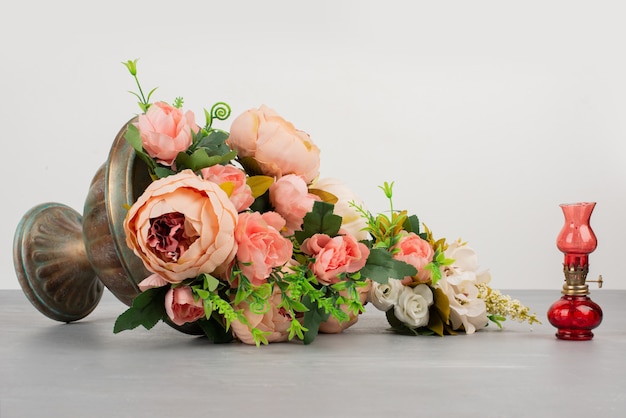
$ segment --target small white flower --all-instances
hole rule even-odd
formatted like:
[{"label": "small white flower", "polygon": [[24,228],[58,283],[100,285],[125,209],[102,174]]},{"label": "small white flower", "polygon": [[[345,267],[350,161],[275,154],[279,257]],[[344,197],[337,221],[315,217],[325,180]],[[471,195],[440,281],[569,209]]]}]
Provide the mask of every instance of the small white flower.
[{"label": "small white flower", "polygon": [[400,292],[402,291],[404,287],[399,279],[389,279],[387,284],[383,284],[372,281],[372,285],[367,299],[378,309],[382,311],[387,311],[397,303]]},{"label": "small white flower", "polygon": [[433,303],[434,300],[432,292],[428,285],[421,284],[413,288],[405,287],[398,297],[398,301],[394,308],[394,316],[408,326],[414,328],[422,327],[427,325],[429,320],[429,308]]}]

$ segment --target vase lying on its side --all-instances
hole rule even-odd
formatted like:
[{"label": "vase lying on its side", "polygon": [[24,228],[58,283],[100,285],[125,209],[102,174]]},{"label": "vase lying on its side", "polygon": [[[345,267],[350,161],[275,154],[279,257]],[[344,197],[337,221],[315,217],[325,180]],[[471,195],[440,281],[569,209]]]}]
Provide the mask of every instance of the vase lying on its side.
[{"label": "vase lying on its side", "polygon": [[[92,181],[86,198],[82,215],[64,204],[47,202],[37,205],[25,214],[18,225],[14,238],[13,249],[14,266],[19,283],[30,302],[42,313],[52,319],[64,322],[76,321],[90,314],[100,301],[105,286],[122,302],[128,306],[139,292],[137,284],[149,275],[140,259],[126,246],[123,224],[127,209],[141,194],[151,181],[147,168],[124,138],[127,127],[132,120],[123,126],[115,138],[106,161],[97,171]],[[178,326],[168,322],[171,326],[185,333],[200,334],[201,330],[195,325]]]}]

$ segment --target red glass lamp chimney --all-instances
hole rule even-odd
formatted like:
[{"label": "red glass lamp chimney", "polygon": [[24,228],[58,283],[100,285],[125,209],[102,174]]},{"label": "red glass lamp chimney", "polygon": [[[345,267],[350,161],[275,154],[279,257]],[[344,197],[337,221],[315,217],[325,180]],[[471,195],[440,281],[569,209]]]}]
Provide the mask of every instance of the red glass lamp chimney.
[{"label": "red glass lamp chimney", "polygon": [[582,202],[584,203],[564,204],[560,205],[565,217],[565,222],[557,238],[557,246],[564,254],[564,265],[570,267],[583,267],[588,266],[588,254],[594,251],[597,246],[597,240],[595,235],[589,224],[591,215],[595,206],[596,202]]},{"label": "red glass lamp chimney", "polygon": [[[597,248],[597,239],[590,225],[590,218],[596,203],[592,202],[580,202],[582,203],[560,204],[565,218],[565,222],[557,238],[557,246],[564,254],[563,268],[565,279],[562,292],[563,296],[550,307],[547,314],[549,322],[558,329],[555,337],[566,340],[589,340],[593,338],[592,330],[601,323],[603,314],[601,308],[588,297],[589,292],[586,280],[589,266],[588,255]],[[601,275],[597,281],[601,288],[602,282]]]}]

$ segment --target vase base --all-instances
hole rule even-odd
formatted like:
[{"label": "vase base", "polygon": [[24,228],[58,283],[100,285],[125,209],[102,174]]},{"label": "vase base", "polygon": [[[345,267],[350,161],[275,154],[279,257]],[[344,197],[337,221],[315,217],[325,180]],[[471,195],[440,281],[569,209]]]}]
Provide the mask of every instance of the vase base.
[{"label": "vase base", "polygon": [[23,216],[15,233],[13,245],[13,256],[16,275],[23,291],[33,306],[49,318],[63,322],[72,322],[83,318],[92,312],[101,299],[104,288],[87,259],[82,236],[82,215],[65,205],[57,203],[44,203],[34,207]]},{"label": "vase base", "polygon": [[591,340],[595,334],[589,330],[581,330],[563,329],[559,329],[555,335],[558,339],[565,340],[584,341]]}]

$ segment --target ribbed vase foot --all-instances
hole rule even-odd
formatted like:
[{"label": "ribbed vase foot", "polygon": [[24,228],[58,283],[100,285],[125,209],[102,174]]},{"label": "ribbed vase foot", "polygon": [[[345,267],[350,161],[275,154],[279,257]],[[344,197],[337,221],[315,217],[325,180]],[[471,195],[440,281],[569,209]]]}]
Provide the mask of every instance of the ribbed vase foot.
[{"label": "ribbed vase foot", "polygon": [[52,319],[63,322],[69,322],[79,320],[90,314],[100,301],[104,288],[93,269],[86,255],[82,229],[82,216],[70,207],[56,203],[45,203],[36,206],[25,214],[19,224],[14,237],[13,250],[14,265],[18,280],[29,301],[42,313]]}]

